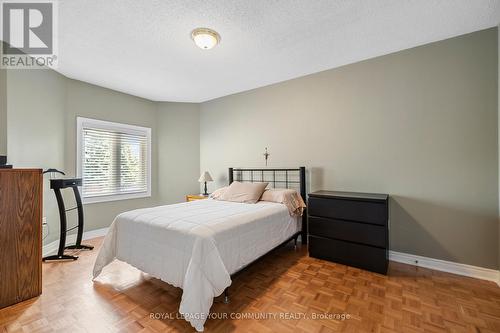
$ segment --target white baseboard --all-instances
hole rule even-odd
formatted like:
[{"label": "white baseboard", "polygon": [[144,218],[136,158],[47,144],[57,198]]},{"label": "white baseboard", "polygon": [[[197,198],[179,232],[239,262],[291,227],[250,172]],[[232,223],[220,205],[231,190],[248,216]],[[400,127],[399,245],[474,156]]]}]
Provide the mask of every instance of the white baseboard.
[{"label": "white baseboard", "polygon": [[[83,233],[83,235],[82,239],[85,240],[94,238],[104,236],[108,233],[108,228],[100,228],[102,229],[98,229],[89,231]],[[43,246],[42,252],[44,257],[53,253],[57,252],[59,244],[59,240],[57,240]],[[66,245],[70,245],[75,243],[76,241],[76,234],[69,234],[71,235],[67,235],[66,241]]]},{"label": "white baseboard", "polygon": [[393,251],[389,251],[389,260],[412,265],[446,272],[469,277],[491,281],[497,283],[500,287],[500,271],[481,267],[464,264],[448,261],[409,254]]}]

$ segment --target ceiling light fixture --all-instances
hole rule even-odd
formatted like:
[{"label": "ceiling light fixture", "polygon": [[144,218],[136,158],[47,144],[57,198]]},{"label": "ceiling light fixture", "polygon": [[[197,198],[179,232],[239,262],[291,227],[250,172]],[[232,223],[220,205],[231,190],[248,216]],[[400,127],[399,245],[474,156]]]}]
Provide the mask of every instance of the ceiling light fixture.
[{"label": "ceiling light fixture", "polygon": [[192,31],[191,36],[195,44],[200,48],[206,50],[210,49],[216,46],[220,41],[220,35],[215,31],[211,29],[207,28],[197,28]]}]

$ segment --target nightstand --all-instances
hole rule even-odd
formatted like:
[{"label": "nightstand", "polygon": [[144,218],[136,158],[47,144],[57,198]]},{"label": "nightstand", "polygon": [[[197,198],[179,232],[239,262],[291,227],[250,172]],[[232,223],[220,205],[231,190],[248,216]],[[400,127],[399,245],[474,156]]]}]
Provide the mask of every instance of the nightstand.
[{"label": "nightstand", "polygon": [[209,197],[202,194],[190,194],[186,195],[186,201],[188,202],[198,200],[206,199]]}]

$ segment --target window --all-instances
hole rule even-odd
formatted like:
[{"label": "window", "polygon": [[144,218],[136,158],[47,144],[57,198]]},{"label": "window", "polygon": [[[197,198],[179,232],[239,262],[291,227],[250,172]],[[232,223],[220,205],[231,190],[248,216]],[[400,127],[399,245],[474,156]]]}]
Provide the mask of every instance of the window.
[{"label": "window", "polygon": [[151,196],[151,129],[142,127],[78,117],[77,122],[77,175],[83,179],[82,194],[84,203],[89,203],[146,197]]}]

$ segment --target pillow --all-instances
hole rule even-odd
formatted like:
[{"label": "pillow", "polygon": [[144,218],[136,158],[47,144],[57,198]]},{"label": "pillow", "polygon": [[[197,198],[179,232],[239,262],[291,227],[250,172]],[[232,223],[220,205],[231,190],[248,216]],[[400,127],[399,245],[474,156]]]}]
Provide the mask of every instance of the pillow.
[{"label": "pillow", "polygon": [[303,211],[306,206],[302,198],[299,193],[295,190],[291,189],[266,189],[262,195],[261,201],[275,202],[284,204],[288,209],[291,216],[302,216]]},{"label": "pillow", "polygon": [[266,187],[269,183],[245,183],[234,181],[224,192],[221,196],[219,200],[236,202],[245,203],[256,203],[260,198]]},{"label": "pillow", "polygon": [[216,190],[209,195],[209,198],[216,200],[220,200],[220,198],[224,192],[228,189],[228,186],[226,186],[221,188],[220,188]]}]

